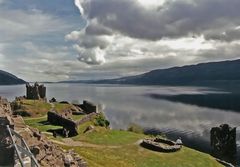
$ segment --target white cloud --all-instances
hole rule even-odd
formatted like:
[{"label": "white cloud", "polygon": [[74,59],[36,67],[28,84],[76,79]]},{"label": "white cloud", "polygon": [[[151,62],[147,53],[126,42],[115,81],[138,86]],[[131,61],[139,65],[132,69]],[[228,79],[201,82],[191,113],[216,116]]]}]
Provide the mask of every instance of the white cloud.
[{"label": "white cloud", "polygon": [[[236,40],[240,39],[236,34],[239,23],[237,20],[240,14],[236,12],[227,9],[234,8],[240,1],[232,0],[229,4],[222,0],[215,0],[211,2],[204,0],[200,2],[195,0],[158,1],[130,0],[123,0],[119,1],[113,0],[89,0],[87,1],[79,1],[82,9],[83,8],[88,23],[84,30],[80,31],[75,31],[65,36],[66,40],[71,40],[76,43],[74,48],[80,55],[79,60],[89,65],[94,64],[100,64],[103,66],[94,66],[93,69],[108,69],[114,71],[120,75],[124,75],[126,69],[135,73],[143,72],[151,69],[202,62],[210,60],[219,59],[235,58],[239,55],[235,54],[234,47],[228,43],[224,43],[223,45],[230,48],[228,52],[226,49],[222,55],[217,54],[219,50],[223,50],[219,46],[223,40]],[[91,48],[96,47],[101,48],[101,63],[97,63],[98,52]],[[213,33],[218,34],[225,29],[226,31],[225,36],[229,38],[218,37]],[[231,27],[235,27],[234,33],[227,30]],[[224,7],[228,7],[225,12],[219,13]],[[213,10],[210,6],[215,6],[217,2],[218,7]],[[233,20],[229,20],[230,16]],[[208,57],[205,56],[210,53]]]},{"label": "white cloud", "polygon": [[66,35],[65,38],[66,41],[78,41],[80,37],[81,33],[80,31],[72,31],[72,32]]},{"label": "white cloud", "polygon": [[164,4],[165,1],[166,3],[166,0],[137,0],[143,7],[150,8],[155,8],[160,6]]},{"label": "white cloud", "polygon": [[46,14],[38,10],[32,10],[28,11],[20,10],[11,10],[1,9],[0,12],[0,20],[1,24],[0,29],[1,37],[1,41],[17,40],[15,39],[25,38],[28,36],[33,36],[50,33],[55,33],[63,31],[65,29],[72,27],[72,26],[67,25],[64,21],[51,15]]},{"label": "white cloud", "polygon": [[83,0],[74,0],[75,6],[77,6],[77,8],[78,8],[81,15],[84,15],[84,10],[81,5],[82,1]]},{"label": "white cloud", "polygon": [[[202,62],[239,58],[240,33],[239,28],[240,23],[239,19],[240,15],[238,7],[240,4],[240,0],[200,0],[151,0],[147,1],[143,0],[75,0],[71,3],[77,6],[81,14],[75,17],[63,18],[64,12],[60,14],[56,11],[56,16],[45,12],[47,11],[37,9],[35,5],[24,8],[8,8],[7,3],[0,7],[0,32],[1,36],[0,41],[0,67],[16,73],[27,80],[44,80],[85,79],[114,78],[118,76],[123,76],[142,73],[154,69]],[[75,24],[80,23],[79,28],[71,26]],[[82,22],[81,16],[88,21]],[[81,25],[87,22],[86,27]],[[77,12],[73,10],[73,16]],[[58,3],[59,7],[65,8]],[[65,44],[63,34],[65,34]],[[0,3],[6,1],[0,0]]]},{"label": "white cloud", "polygon": [[78,57],[77,57],[79,61],[85,63],[89,65],[99,65],[105,63],[106,61],[104,55],[105,57],[105,52],[98,47],[84,48],[80,46],[75,44],[73,47],[78,53]]}]

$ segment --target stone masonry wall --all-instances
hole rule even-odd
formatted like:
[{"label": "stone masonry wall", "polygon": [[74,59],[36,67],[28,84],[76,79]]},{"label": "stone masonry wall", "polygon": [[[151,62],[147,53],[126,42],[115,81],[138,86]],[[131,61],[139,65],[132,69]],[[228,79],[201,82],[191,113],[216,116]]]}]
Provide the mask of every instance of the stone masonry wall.
[{"label": "stone masonry wall", "polygon": [[98,106],[88,101],[84,100],[83,103],[82,108],[83,106],[84,111],[87,113],[98,113]]},{"label": "stone masonry wall", "polygon": [[48,117],[48,122],[50,122],[50,123],[55,125],[64,126],[62,127],[69,131],[69,136],[74,136],[78,134],[77,129],[77,124],[72,120],[65,118],[60,115],[59,115],[56,113],[51,111],[47,113]]},{"label": "stone masonry wall", "polygon": [[37,83],[33,84],[35,85],[26,84],[26,98],[28,99],[37,100],[46,98],[46,87],[44,85],[40,85]]},{"label": "stone masonry wall", "polygon": [[212,154],[216,157],[225,160],[229,162],[232,162],[237,153],[236,140],[236,128],[232,128],[228,125],[226,124],[222,124],[224,125],[220,125],[220,127],[215,127],[211,129],[211,142]]}]

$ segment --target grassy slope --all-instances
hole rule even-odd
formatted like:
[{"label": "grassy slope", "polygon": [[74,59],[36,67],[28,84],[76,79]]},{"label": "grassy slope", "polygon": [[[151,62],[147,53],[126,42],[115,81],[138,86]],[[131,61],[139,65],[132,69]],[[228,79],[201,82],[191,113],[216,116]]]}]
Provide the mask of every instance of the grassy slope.
[{"label": "grassy slope", "polygon": [[[95,131],[88,133],[83,133],[86,127],[94,123],[94,120],[86,123],[79,127],[79,135],[71,139],[77,141],[81,141],[87,143],[96,144],[102,147],[90,147],[86,146],[78,147],[79,146],[73,147],[61,146],[67,149],[73,149],[83,157],[88,163],[90,167],[105,167],[103,166],[112,167],[174,167],[221,167],[221,165],[214,160],[212,156],[191,149],[184,147],[180,152],[165,154],[167,153],[161,153],[150,151],[139,146],[137,143],[140,139],[148,137],[144,135],[126,131],[114,130],[107,129],[100,127],[96,127]],[[31,118],[25,119],[26,124],[37,128],[41,131],[46,131],[50,129],[60,128],[59,127],[50,125],[43,125],[42,122],[46,121],[46,117],[42,117],[40,118]],[[56,139],[61,141],[61,138]],[[108,147],[110,146],[116,146],[114,147]]]},{"label": "grassy slope", "polygon": [[[92,122],[88,122],[81,126],[79,130],[80,135],[73,138],[76,141],[81,141],[99,145],[104,146],[104,148],[82,147],[70,147],[73,149],[86,159],[90,167],[105,167],[103,166],[112,167],[171,167],[220,167],[221,165],[217,162],[210,155],[206,154],[184,147],[181,151],[174,153],[160,153],[148,150],[143,148],[138,144],[139,140],[148,137],[150,137],[143,134],[139,134],[131,132],[118,130],[111,130],[99,127],[96,127],[96,130],[94,132],[83,134],[83,130],[89,125],[94,123]],[[110,147],[108,146],[118,146],[116,147]]]},{"label": "grassy slope", "polygon": [[85,158],[91,167],[98,167],[102,166],[102,167],[106,166],[111,167],[142,167],[218,167],[222,166],[218,163],[210,156],[185,147],[181,151],[174,153],[159,153],[147,150],[135,144],[123,146],[119,148],[91,148],[77,147],[73,147],[75,151]]},{"label": "grassy slope", "polygon": [[67,110],[71,109],[72,105],[68,104],[54,103],[55,107],[55,111],[59,113],[61,113],[65,110]]},{"label": "grassy slope", "polygon": [[51,109],[51,105],[50,104],[43,101],[37,100],[21,100],[21,108],[29,113],[34,117],[38,117],[45,116],[50,109]]},{"label": "grassy slope", "polygon": [[52,125],[47,122],[47,118],[45,115],[44,117],[34,118],[25,118],[24,120],[25,124],[26,124],[30,126],[38,129],[42,132],[47,132],[48,130],[52,130],[62,128],[61,126],[56,126]]},{"label": "grassy slope", "polygon": [[[46,115],[48,111],[50,111],[52,107],[50,103],[47,103],[43,101],[39,100],[22,100],[20,101],[21,109],[25,111],[26,111],[32,115],[31,117],[41,117]],[[70,104],[68,104],[54,103],[54,110],[59,113],[61,113],[67,110],[71,110],[72,107],[74,107]],[[77,119],[82,118],[81,114],[80,116],[76,115],[77,116],[73,116],[73,119]]]}]

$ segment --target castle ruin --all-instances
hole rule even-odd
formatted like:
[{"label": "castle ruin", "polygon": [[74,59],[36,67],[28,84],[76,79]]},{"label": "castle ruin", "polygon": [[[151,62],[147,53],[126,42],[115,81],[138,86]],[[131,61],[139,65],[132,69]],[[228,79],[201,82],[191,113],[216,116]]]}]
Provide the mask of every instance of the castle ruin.
[{"label": "castle ruin", "polygon": [[236,127],[233,128],[231,127],[227,124],[223,124],[219,126],[221,127],[213,127],[211,130],[211,139],[212,154],[217,158],[223,159],[224,160],[228,162],[232,162],[235,163],[235,157],[237,153],[236,136]]},{"label": "castle ruin", "polygon": [[45,99],[46,97],[46,88],[42,83],[41,85],[36,82],[34,85],[30,85],[28,82],[26,85],[26,99],[36,100]]}]

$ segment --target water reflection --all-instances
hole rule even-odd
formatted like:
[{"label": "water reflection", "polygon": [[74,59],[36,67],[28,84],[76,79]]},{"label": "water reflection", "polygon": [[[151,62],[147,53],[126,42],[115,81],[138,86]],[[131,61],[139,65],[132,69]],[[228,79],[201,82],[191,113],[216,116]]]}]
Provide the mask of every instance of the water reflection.
[{"label": "water reflection", "polygon": [[238,93],[222,93],[216,92],[218,93],[213,93],[201,94],[203,93],[195,94],[190,94],[170,95],[166,95],[153,93],[145,95],[151,97],[149,98],[166,100],[173,102],[180,102],[185,104],[196,105],[201,107],[205,107],[217,109],[228,110],[239,112],[240,112],[240,102],[239,104],[240,94]]},{"label": "water reflection", "polygon": [[[237,126],[239,124],[240,114],[229,111],[227,113],[225,110],[213,109],[180,103],[163,99],[153,99],[143,95],[155,93],[162,95],[166,95],[197,94],[215,93],[218,91],[213,89],[194,87],[163,87],[137,86],[139,87],[129,86],[103,85],[66,84],[47,84],[47,98],[55,97],[59,100],[78,101],[80,102],[85,99],[93,101],[105,105],[105,113],[110,120],[113,128],[126,128],[131,123],[137,123],[145,127],[158,128],[166,128],[177,129],[185,131],[192,131],[202,136],[206,136],[205,130],[223,123],[227,123],[233,126]],[[17,86],[0,86],[0,95],[12,100],[17,96],[24,95],[25,93],[25,85],[19,85]]]}]

